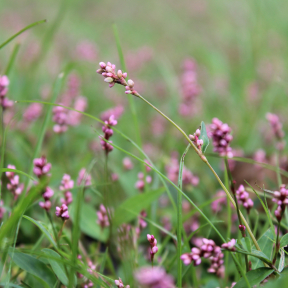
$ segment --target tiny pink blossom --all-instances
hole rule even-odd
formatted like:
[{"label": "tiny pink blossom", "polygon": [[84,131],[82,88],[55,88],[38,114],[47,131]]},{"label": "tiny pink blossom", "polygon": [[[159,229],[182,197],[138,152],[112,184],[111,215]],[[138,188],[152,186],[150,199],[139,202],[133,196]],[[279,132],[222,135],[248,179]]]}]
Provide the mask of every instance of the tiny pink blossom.
[{"label": "tiny pink blossom", "polygon": [[57,217],[60,217],[64,220],[70,219],[69,218],[68,208],[67,205],[63,204],[62,203],[61,207],[58,207],[57,205],[55,213]]},{"label": "tiny pink blossom", "polygon": [[90,186],[92,184],[91,181],[91,175],[87,173],[86,174],[86,169],[84,168],[82,168],[79,173],[77,181],[77,184],[78,186],[83,185],[83,181],[84,182],[84,186]]}]

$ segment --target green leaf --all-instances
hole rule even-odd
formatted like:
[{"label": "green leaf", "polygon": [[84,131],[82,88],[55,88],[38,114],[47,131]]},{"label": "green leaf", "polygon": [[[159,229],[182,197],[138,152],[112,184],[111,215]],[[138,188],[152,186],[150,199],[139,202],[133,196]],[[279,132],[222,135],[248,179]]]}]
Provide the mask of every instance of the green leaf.
[{"label": "green leaf", "polygon": [[[39,279],[42,280],[43,284],[45,283],[45,287],[54,287],[54,285],[57,280],[53,272],[41,261],[37,259],[30,255],[15,250],[14,253],[12,261],[22,269],[35,276]],[[10,251],[9,254],[12,258],[11,252]]]},{"label": "green leaf", "polygon": [[142,210],[147,208],[151,203],[160,197],[160,195],[166,190],[163,188],[159,188],[159,189],[144,193],[140,194],[138,194],[129,198],[122,203],[116,208],[113,220],[114,225],[117,227],[122,224],[130,221],[137,217],[137,216]]},{"label": "green leaf", "polygon": [[206,129],[205,123],[202,120],[201,125],[201,133],[199,138],[203,140],[202,151],[204,154],[209,144],[209,140]]},{"label": "green leaf", "polygon": [[280,249],[280,254],[281,254],[279,263],[278,270],[280,272],[282,272],[283,268],[284,270],[285,264],[285,251],[282,249]]},{"label": "green leaf", "polygon": [[[270,259],[272,259],[273,247],[274,244],[275,242],[274,234],[270,227],[260,238],[258,241],[258,243],[260,247],[262,252]],[[254,269],[264,266],[263,265],[259,259],[255,261],[254,261],[251,259],[253,266]]]},{"label": "green leaf", "polygon": [[41,223],[26,215],[23,215],[23,219],[24,218],[30,221],[36,225],[42,232],[47,238],[54,247],[57,248],[57,244],[56,243],[50,234],[47,230]]},{"label": "green leaf", "polygon": [[283,235],[280,240],[280,248],[284,247],[284,246],[288,245],[288,233],[284,235]]},{"label": "green leaf", "polygon": [[[58,278],[61,282],[63,284],[68,287],[68,283],[69,281],[65,271],[65,267],[63,263],[54,259],[50,259],[48,256],[49,265],[50,264],[52,269]],[[53,257],[54,258],[59,258],[61,261],[61,256],[56,252],[50,249],[46,248],[42,249],[42,251],[49,256]],[[76,275],[75,278],[75,285],[76,287],[77,280]]]},{"label": "green leaf", "polygon": [[[274,269],[262,267],[257,269],[249,271],[246,275],[247,278],[251,286],[257,285],[272,273],[273,273]],[[247,286],[247,285],[244,279],[242,277],[233,288],[246,288]]]},{"label": "green leaf", "polygon": [[[81,231],[82,232],[87,235],[94,239],[96,239],[102,242],[106,242],[108,238],[109,234],[109,229],[107,228],[101,229],[101,228],[97,223],[97,218],[96,209],[90,205],[86,203],[82,203],[82,206],[80,212],[79,226]],[[74,224],[75,221],[75,206],[71,204],[70,217]]]}]

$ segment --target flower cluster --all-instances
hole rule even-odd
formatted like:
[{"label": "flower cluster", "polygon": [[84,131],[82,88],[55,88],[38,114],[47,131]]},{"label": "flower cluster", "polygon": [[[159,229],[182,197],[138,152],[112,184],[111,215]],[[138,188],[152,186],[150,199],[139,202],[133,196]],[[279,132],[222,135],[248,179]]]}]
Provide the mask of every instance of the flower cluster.
[{"label": "flower cluster", "polygon": [[68,209],[67,205],[63,204],[62,203],[61,207],[58,207],[57,205],[55,213],[57,217],[63,218],[61,219],[63,220],[68,220],[70,218],[69,215]]},{"label": "flower cluster", "polygon": [[51,163],[47,163],[47,160],[45,156],[40,157],[42,158],[37,158],[33,160],[34,166],[33,171],[35,175],[39,178],[40,178],[45,175],[46,175],[50,176],[48,174],[51,169],[52,166]]},{"label": "flower cluster", "polygon": [[123,113],[124,111],[124,107],[120,105],[119,105],[115,107],[107,110],[101,113],[100,117],[102,121],[108,121],[110,116],[113,115],[114,115],[114,119],[118,120]]},{"label": "flower cluster", "polygon": [[147,234],[147,240],[149,241],[151,250],[150,249],[150,254],[151,260],[153,263],[154,256],[158,251],[157,242],[156,237],[155,239],[154,235]]},{"label": "flower cluster", "polygon": [[245,189],[243,185],[240,185],[238,189],[237,191],[236,189],[236,196],[238,200],[244,207],[247,211],[248,214],[250,210],[254,205],[253,199],[249,198],[249,194]]},{"label": "flower cluster", "polygon": [[225,269],[223,265],[224,261],[223,258],[224,256],[222,252],[220,247],[216,245],[214,241],[209,239],[203,238],[202,240],[203,244],[198,248],[195,247],[191,249],[191,253],[186,253],[182,255],[180,257],[185,265],[188,265],[193,262],[194,266],[201,264],[202,260],[201,258],[209,258],[211,261],[211,265],[207,271],[210,273],[215,273],[217,276],[222,277]]},{"label": "flower cluster", "polygon": [[135,228],[136,234],[138,238],[140,234],[140,233],[143,229],[147,227],[147,223],[143,218],[147,217],[147,214],[145,210],[142,210],[140,213],[139,217],[138,215],[138,227]]},{"label": "flower cluster", "polygon": [[134,274],[137,281],[140,285],[141,288],[143,287],[148,288],[175,288],[175,286],[173,282],[173,278],[171,275],[167,274],[165,270],[161,267],[141,267]]},{"label": "flower cluster", "polygon": [[7,76],[5,75],[1,76],[0,74],[0,104],[3,108],[4,109],[8,108],[12,106],[13,106],[13,101],[9,100],[6,96],[7,92],[8,92],[9,80]]},{"label": "flower cluster", "polygon": [[91,185],[91,180],[92,178],[90,174],[86,173],[86,169],[84,168],[82,168],[79,173],[77,181],[77,185],[79,186],[84,184],[85,187]]},{"label": "flower cluster", "polygon": [[133,169],[133,164],[130,158],[129,157],[125,157],[122,162],[123,164],[123,166],[125,170],[129,170]]},{"label": "flower cluster", "polygon": [[51,203],[50,198],[54,195],[54,191],[49,187],[46,187],[45,191],[42,195],[43,199],[44,197],[44,203],[43,201],[39,202],[39,206],[47,211],[49,211],[51,207]]},{"label": "flower cluster", "polygon": [[115,280],[115,285],[119,288],[125,288],[123,287],[127,288],[130,288],[130,285],[128,285],[124,286],[124,285],[121,278],[119,276],[119,280]]},{"label": "flower cluster", "polygon": [[134,82],[130,79],[126,82],[127,73],[126,72],[124,73],[120,70],[119,69],[116,74],[116,70],[116,65],[109,62],[108,61],[106,65],[103,61],[99,63],[100,68],[96,72],[101,75],[105,77],[104,81],[108,83],[109,83],[109,87],[112,88],[115,84],[116,83],[125,86],[126,90],[125,93],[127,94],[138,95],[138,93],[134,88]]},{"label": "flower cluster", "polygon": [[[138,175],[138,179],[136,183],[135,184],[135,188],[136,188],[141,192],[143,192],[145,185],[145,183],[148,183],[148,184],[152,182],[152,177],[149,175],[146,176],[146,178],[145,180],[144,178],[144,174],[141,172],[139,172]],[[146,182],[144,181],[146,180]]]},{"label": "flower cluster", "polygon": [[[178,182],[179,168],[179,160],[178,160],[176,155],[173,154],[169,162],[169,163],[165,168],[167,172],[167,176],[172,182],[176,183]],[[182,179],[183,185],[186,185],[190,184],[194,186],[197,186],[199,183],[199,179],[197,176],[193,175],[193,173],[184,166],[182,172]]]},{"label": "flower cluster", "polygon": [[212,151],[219,153],[220,156],[226,156],[230,158],[232,158],[233,157],[232,148],[229,146],[231,141],[232,141],[233,137],[230,133],[231,133],[231,128],[227,125],[229,124],[223,123],[218,118],[214,118],[212,119],[212,123],[210,126],[210,132],[213,142],[214,150]]},{"label": "flower cluster", "polygon": [[108,216],[109,210],[108,212],[103,204],[100,204],[99,211],[97,211],[98,221],[97,219],[97,224],[98,224],[102,227],[100,228],[108,227],[110,225]]},{"label": "flower cluster", "polygon": [[232,239],[226,243],[222,244],[221,247],[221,248],[226,249],[230,251],[234,251],[236,250],[235,248],[236,240],[234,239]]},{"label": "flower cluster", "polygon": [[68,191],[74,187],[74,182],[75,181],[71,180],[71,176],[65,173],[62,179],[61,184],[59,188],[61,191],[65,191],[64,193],[64,197],[66,198],[62,198],[60,199],[61,203],[67,205],[67,206],[72,203],[73,199],[71,191]]},{"label": "flower cluster", "polygon": [[266,114],[266,118],[270,123],[274,135],[278,141],[277,145],[277,149],[282,150],[284,149],[285,143],[284,138],[285,134],[282,128],[282,123],[281,123],[279,118],[276,114],[268,113]]},{"label": "flower cluster", "polygon": [[[19,175],[15,175],[15,173],[13,172],[8,171],[7,173],[6,171],[6,175],[9,180],[9,183],[7,183],[7,189],[14,195],[14,199],[16,200],[18,196],[22,193],[24,186],[24,184],[23,183],[19,183]],[[11,169],[15,169],[17,168],[13,165],[8,164],[7,168]]]},{"label": "flower cluster", "polygon": [[[68,127],[68,110],[60,106],[54,106],[52,112],[53,112],[53,116],[52,120],[56,123],[53,128],[53,131],[56,133],[63,133],[67,131]],[[60,103],[59,103],[59,104],[63,105]]]},{"label": "flower cluster", "polygon": [[197,67],[196,62],[192,59],[186,59],[184,62],[183,69],[183,73],[181,77],[182,100],[182,102],[179,107],[179,113],[183,116],[192,116],[198,109],[199,111],[199,106],[195,105],[195,101],[200,93],[201,92],[201,88],[198,83],[197,76],[197,70],[196,72]]},{"label": "flower cluster", "polygon": [[39,103],[31,103],[26,109],[23,115],[23,119],[27,122],[32,122],[36,120],[41,116],[43,108],[43,105]]},{"label": "flower cluster", "polygon": [[272,201],[276,203],[277,203],[278,206],[276,210],[275,211],[275,215],[278,221],[281,221],[282,217],[284,213],[285,208],[288,204],[288,197],[287,199],[288,193],[288,189],[286,189],[286,185],[284,183],[282,186],[281,184],[279,191],[275,191],[273,194],[274,197],[273,197]]},{"label": "flower cluster", "polygon": [[113,146],[109,143],[112,143],[112,141],[109,141],[110,137],[113,135],[113,131],[111,127],[117,125],[117,120],[115,120],[114,115],[111,115],[108,120],[108,121],[103,122],[106,124],[103,126],[102,127],[102,131],[104,132],[104,136],[100,136],[101,141],[100,142],[103,150],[105,151],[106,155],[113,150]]},{"label": "flower cluster", "polygon": [[197,129],[195,133],[193,135],[191,134],[190,133],[189,137],[193,142],[200,151],[203,144],[203,140],[201,139],[199,139],[201,133],[200,129]]}]

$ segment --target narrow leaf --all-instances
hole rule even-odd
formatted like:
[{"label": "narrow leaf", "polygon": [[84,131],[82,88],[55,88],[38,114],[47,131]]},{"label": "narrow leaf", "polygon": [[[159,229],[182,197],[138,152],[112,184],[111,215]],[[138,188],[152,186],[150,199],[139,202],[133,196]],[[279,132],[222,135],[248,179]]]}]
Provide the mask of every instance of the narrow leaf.
[{"label": "narrow leaf", "polygon": [[[274,269],[262,267],[257,269],[249,271],[246,275],[247,278],[251,287],[258,284],[271,274],[273,273]],[[247,286],[247,285],[244,279],[242,277],[233,288],[246,288]]]},{"label": "narrow leaf", "polygon": [[285,262],[285,251],[282,249],[280,249],[280,254],[281,254],[279,263],[278,270],[280,272],[282,272],[283,268],[284,270]]},{"label": "narrow leaf", "polygon": [[288,233],[286,234],[281,237],[280,244],[280,248],[285,247],[287,244],[288,246]]}]

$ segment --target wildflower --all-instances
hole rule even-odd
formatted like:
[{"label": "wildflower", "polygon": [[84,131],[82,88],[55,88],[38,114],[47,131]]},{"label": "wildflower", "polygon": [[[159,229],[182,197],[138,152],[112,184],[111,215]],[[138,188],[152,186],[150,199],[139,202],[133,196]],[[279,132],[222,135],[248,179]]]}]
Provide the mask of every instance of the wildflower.
[{"label": "wildflower", "polygon": [[284,138],[285,134],[282,128],[282,123],[281,123],[279,118],[276,114],[268,113],[266,114],[266,118],[270,123],[271,127],[273,131],[273,133],[276,138],[278,142],[276,146],[277,146],[277,149],[282,150],[284,149],[285,143]]},{"label": "wildflower", "polygon": [[202,244],[200,244],[200,247],[195,247],[191,249],[191,253],[186,253],[182,255],[180,257],[185,265],[188,265],[193,262],[194,266],[196,266],[200,264],[202,260],[201,257],[210,259],[211,263],[211,265],[207,271],[210,273],[215,273],[218,277],[223,277],[225,269],[223,265],[224,261],[223,262],[224,255],[221,251],[220,247],[216,245],[214,241],[209,239],[203,238],[202,240]]},{"label": "wildflower", "polygon": [[108,121],[111,115],[114,115],[114,119],[117,120],[118,120],[123,113],[124,109],[124,107],[120,105],[119,105],[115,107],[107,110],[101,113],[100,117],[102,121]]},{"label": "wildflower", "polygon": [[75,181],[71,180],[71,176],[65,173],[62,179],[61,184],[59,188],[61,191],[65,191],[64,194],[65,199],[63,198],[60,199],[60,200],[62,204],[66,204],[67,206],[72,203],[73,199],[73,197],[71,191],[68,191],[74,187],[74,182]]},{"label": "wildflower", "polygon": [[200,151],[203,144],[203,140],[201,139],[199,139],[201,133],[200,129],[197,129],[195,133],[193,135],[189,135],[189,137],[193,142]]},{"label": "wildflower", "polygon": [[286,207],[288,204],[288,197],[287,199],[288,193],[288,189],[286,189],[286,185],[284,183],[282,186],[281,184],[279,191],[275,191],[273,194],[274,197],[272,199],[273,202],[277,203],[278,206],[274,213],[278,221],[281,221],[283,215]]},{"label": "wildflower", "polygon": [[41,116],[43,108],[43,105],[39,103],[33,103],[27,107],[23,115],[24,120],[27,122],[31,122],[36,120]]},{"label": "wildflower", "polygon": [[222,244],[221,247],[221,248],[226,249],[231,251],[235,251],[236,250],[235,248],[236,240],[234,239],[232,239],[226,243]]},{"label": "wildflower", "polygon": [[[173,154],[169,162],[169,163],[165,168],[167,173],[167,177],[173,182],[176,183],[178,182],[179,168],[179,162],[176,155]],[[183,185],[187,185],[191,184],[193,186],[197,186],[199,183],[199,178],[196,176],[189,170],[184,165],[182,172],[182,179]]]},{"label": "wildflower", "polygon": [[140,233],[143,229],[147,227],[147,223],[143,218],[147,217],[147,214],[145,210],[143,210],[140,213],[139,217],[138,215],[138,227],[135,228],[137,229],[135,229],[137,237],[139,237]]},{"label": "wildflower", "polygon": [[43,199],[44,197],[44,203],[43,201],[39,202],[39,206],[47,211],[49,211],[52,205],[50,201],[50,198],[54,195],[54,191],[49,187],[46,187],[45,191],[42,195]]},{"label": "wildflower", "polygon": [[[139,172],[138,175],[138,180],[135,184],[135,188],[136,188],[141,192],[143,192],[145,185],[144,174],[141,172]],[[149,175],[147,175],[146,178],[146,183],[151,183],[152,181],[152,177]]]},{"label": "wildflower", "polygon": [[104,132],[104,136],[100,136],[101,141],[100,142],[102,146],[102,149],[105,151],[106,155],[113,150],[113,146],[109,143],[112,143],[112,141],[109,141],[110,137],[113,135],[113,131],[111,127],[116,125],[117,124],[117,120],[115,120],[114,115],[111,115],[108,120],[108,121],[103,122],[106,124],[102,127],[102,131]]},{"label": "wildflower", "polygon": [[37,158],[33,160],[34,166],[33,171],[35,175],[39,178],[40,178],[44,175],[48,175],[49,171],[50,171],[52,166],[51,163],[47,163],[47,160],[45,156],[40,157],[42,158]]},{"label": "wildflower", "polygon": [[[124,288],[124,285],[122,280],[119,276],[119,280],[115,280],[115,285],[119,288]],[[125,288],[130,288],[130,285],[126,285]]]},{"label": "wildflower", "polygon": [[155,239],[154,235],[147,234],[147,240],[149,241],[151,250],[150,249],[150,254],[151,260],[153,263],[154,256],[158,251],[157,242],[156,237]]},{"label": "wildflower", "polygon": [[77,181],[77,185],[79,186],[83,184],[84,181],[84,186],[87,187],[85,186],[90,186],[91,184],[91,175],[87,173],[86,174],[86,169],[84,168],[82,168],[79,173]]},{"label": "wildflower", "polygon": [[250,210],[254,205],[253,199],[249,198],[249,193],[245,191],[245,189],[243,185],[240,185],[237,191],[236,192],[236,196],[238,200],[244,207],[247,211],[248,214]]},{"label": "wildflower", "polygon": [[240,224],[239,226],[239,230],[245,232],[246,228],[244,225]]},{"label": "wildflower", "polygon": [[56,133],[63,133],[67,131],[68,127],[68,118],[67,109],[64,108],[60,106],[54,106],[52,112],[53,112],[53,116],[52,120],[56,123],[53,128],[53,131]]},{"label": "wildflower", "polygon": [[63,204],[62,203],[61,207],[58,207],[57,205],[55,213],[57,217],[60,217],[64,220],[68,220],[69,218],[68,208],[67,205]]},{"label": "wildflower", "polygon": [[[82,116],[82,114],[76,111],[70,110],[67,113],[67,124],[69,124],[71,126],[76,126],[80,124]],[[82,96],[78,96],[75,100],[74,105],[74,109],[79,111],[84,112],[86,109],[87,105],[87,101],[86,97]]]},{"label": "wildflower", "polygon": [[97,219],[97,224],[98,224],[102,227],[100,228],[108,227],[110,225],[107,211],[104,205],[102,204],[100,204],[99,211],[97,211],[98,221]]},{"label": "wildflower", "polygon": [[4,109],[8,108],[12,106],[13,106],[13,101],[9,100],[6,96],[7,92],[8,92],[9,80],[7,76],[5,75],[1,76],[0,74],[0,104],[3,108]]},{"label": "wildflower", "polygon": [[130,158],[129,157],[125,157],[122,162],[124,167],[126,170],[130,170],[133,169],[133,164]]},{"label": "wildflower", "polygon": [[199,111],[199,105],[195,103],[198,95],[201,93],[201,88],[198,83],[197,74],[197,66],[195,60],[191,59],[186,59],[184,62],[183,69],[182,67],[183,72],[181,76],[181,85],[182,99],[181,103],[179,107],[179,113],[183,116],[192,116],[195,112]]},{"label": "wildflower", "polygon": [[116,74],[116,70],[116,65],[112,64],[108,61],[106,65],[103,61],[99,63],[100,68],[96,72],[103,75],[105,79],[103,80],[107,83],[109,83],[109,87],[112,88],[115,84],[116,83],[125,86],[126,90],[125,93],[128,94],[132,94],[137,96],[138,92],[134,89],[134,82],[130,79],[126,82],[127,73],[126,72],[124,73],[120,70],[119,69]]},{"label": "wildflower", "polygon": [[[7,189],[14,195],[14,199],[18,199],[17,198],[22,192],[24,188],[24,184],[23,183],[19,183],[19,175],[15,175],[15,173],[7,170],[6,175],[9,180],[9,181],[7,184]],[[7,168],[11,169],[15,169],[17,168],[13,165],[8,164]]]},{"label": "wildflower", "polygon": [[211,133],[210,131],[213,141],[213,143],[212,141],[214,147],[213,151],[219,153],[220,156],[228,156],[226,157],[231,158],[233,157],[232,148],[229,146],[231,141],[232,141],[233,137],[230,133],[231,133],[231,128],[225,122],[224,124],[217,118],[213,118],[212,120],[212,124],[210,125]]},{"label": "wildflower", "polygon": [[144,162],[149,165],[145,165],[145,168],[147,172],[150,172],[151,171],[151,167],[148,167],[153,165],[146,159],[145,158]]},{"label": "wildflower", "polygon": [[167,274],[165,270],[161,267],[141,267],[134,274],[136,279],[141,286],[141,287],[150,288],[175,288],[173,281],[173,277],[171,275]]}]

